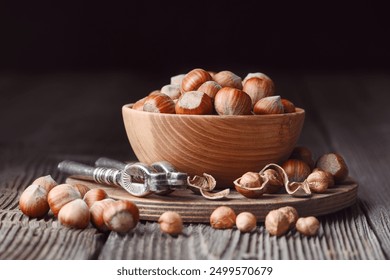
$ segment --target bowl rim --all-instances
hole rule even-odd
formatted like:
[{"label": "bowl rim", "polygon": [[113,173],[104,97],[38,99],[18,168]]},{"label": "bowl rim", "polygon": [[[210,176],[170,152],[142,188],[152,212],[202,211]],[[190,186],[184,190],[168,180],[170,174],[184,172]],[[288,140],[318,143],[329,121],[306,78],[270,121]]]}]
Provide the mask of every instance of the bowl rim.
[{"label": "bowl rim", "polygon": [[148,112],[137,110],[133,110],[132,107],[135,103],[129,103],[122,106],[122,110],[131,110],[137,113],[141,114],[145,114],[159,116],[168,116],[173,118],[177,117],[184,118],[214,118],[218,119],[237,118],[249,118],[253,119],[272,118],[286,116],[292,116],[305,114],[305,110],[303,108],[297,107],[296,106],[296,111],[291,113],[274,114],[254,115],[256,114],[248,115],[217,115],[219,114],[207,115],[185,114],[172,114],[162,113]]}]

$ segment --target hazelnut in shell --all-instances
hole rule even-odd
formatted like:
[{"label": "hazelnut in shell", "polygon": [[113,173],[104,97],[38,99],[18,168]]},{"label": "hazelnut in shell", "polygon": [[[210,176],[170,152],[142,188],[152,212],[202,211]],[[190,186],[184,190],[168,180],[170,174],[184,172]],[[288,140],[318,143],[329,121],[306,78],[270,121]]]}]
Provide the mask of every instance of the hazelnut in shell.
[{"label": "hazelnut in shell", "polygon": [[293,150],[290,156],[290,159],[296,159],[301,160],[307,163],[312,170],[314,167],[314,162],[311,150],[308,148],[304,146],[296,146]]},{"label": "hazelnut in shell", "polygon": [[198,89],[197,91],[203,92],[207,94],[212,100],[214,100],[216,93],[222,88],[217,82],[213,81],[207,81],[201,85]]},{"label": "hazelnut in shell", "polygon": [[284,110],[283,106],[281,102],[281,97],[279,96],[268,96],[270,97],[265,97],[261,99],[256,102],[253,108],[253,112],[258,115],[271,114],[283,114]]},{"label": "hazelnut in shell", "polygon": [[225,206],[220,206],[214,210],[210,216],[210,225],[215,229],[229,229],[233,228],[236,222],[236,215],[233,209],[229,207]]},{"label": "hazelnut in shell", "polygon": [[172,100],[177,99],[181,96],[180,87],[180,85],[170,84],[162,87],[160,91],[161,91],[161,93],[168,95]]},{"label": "hazelnut in shell", "polygon": [[257,77],[251,77],[253,78],[246,79],[244,83],[243,84],[243,91],[247,93],[251,98],[253,107],[256,103],[256,102],[265,97],[273,95],[274,93],[273,82],[271,85],[270,80],[271,79],[265,79]]},{"label": "hazelnut in shell", "polygon": [[121,233],[124,233],[136,227],[136,226],[139,221],[139,210],[137,206],[133,202],[126,200],[119,200],[112,203],[109,203],[103,212],[103,220],[109,230]]},{"label": "hazelnut in shell", "polygon": [[39,218],[44,216],[48,213],[49,209],[49,205],[47,201],[47,196],[48,194],[46,189],[41,185],[34,184],[29,186],[24,190],[19,199],[19,207],[22,212],[26,215],[32,218]]},{"label": "hazelnut in shell", "polygon": [[242,78],[230,71],[224,70],[226,71],[221,71],[217,73],[213,76],[214,81],[218,83],[222,87],[230,87],[242,90]]},{"label": "hazelnut in shell", "polygon": [[59,212],[62,207],[73,200],[81,198],[80,192],[73,187],[72,185],[66,184],[60,184],[52,189],[48,194],[47,198],[50,209],[57,218]]},{"label": "hazelnut in shell", "polygon": [[310,168],[304,161],[295,159],[289,159],[283,163],[282,167],[286,173],[290,182],[302,182],[308,177],[311,172]]},{"label": "hazelnut in shell", "polygon": [[153,95],[149,95],[149,96],[145,98],[143,106],[143,111],[157,113],[161,113],[174,114],[175,112],[175,104],[173,100],[168,96],[166,94],[160,93],[159,94]]},{"label": "hazelnut in shell", "polygon": [[58,219],[61,224],[65,226],[80,229],[84,229],[88,227],[90,220],[90,214],[89,209],[86,203],[82,199],[78,198],[68,203],[61,208],[58,214]]},{"label": "hazelnut in shell", "polygon": [[282,98],[281,101],[284,109],[284,113],[292,113],[296,111],[296,108],[294,104],[290,101],[288,99]]},{"label": "hazelnut in shell", "polygon": [[48,193],[52,188],[53,188],[58,185],[56,181],[53,179],[51,175],[45,175],[47,176],[42,176],[34,180],[31,185],[39,185],[45,188]]},{"label": "hazelnut in shell", "polygon": [[206,93],[199,91],[190,91],[183,94],[177,102],[175,106],[175,110],[177,114],[208,115],[213,113],[213,107],[212,100]]},{"label": "hazelnut in shell", "polygon": [[98,229],[103,232],[109,231],[103,219],[103,214],[106,207],[111,203],[115,202],[116,201],[110,198],[105,198],[107,199],[100,200],[95,202],[90,208],[90,219],[92,224]]},{"label": "hazelnut in shell", "polygon": [[106,192],[103,189],[99,188],[89,190],[84,196],[83,199],[85,201],[89,208],[91,208],[93,204],[97,201],[99,201],[108,198],[108,196]]},{"label": "hazelnut in shell", "polygon": [[248,94],[241,90],[235,88],[229,87],[225,87],[220,89],[215,96],[214,101],[214,105],[216,112],[220,115],[251,115],[251,100]]},{"label": "hazelnut in shell", "polygon": [[192,70],[185,75],[182,80],[181,87],[181,92],[182,94],[189,91],[194,91],[198,89],[201,85],[207,81],[213,80],[210,74],[206,71],[200,68],[198,68]]},{"label": "hazelnut in shell", "polygon": [[340,155],[336,153],[330,153],[322,155],[316,162],[316,167],[328,172],[332,174],[336,183],[344,181],[348,176],[349,171],[345,161],[343,157]]},{"label": "hazelnut in shell", "polygon": [[166,211],[159,217],[158,222],[160,226],[161,231],[167,233],[171,235],[177,235],[182,233],[183,227],[183,222],[181,216],[177,212],[171,211]]},{"label": "hazelnut in shell", "polygon": [[306,181],[308,182],[310,190],[315,193],[325,193],[329,187],[330,181],[330,179],[328,175],[325,171],[319,170],[315,170],[317,171],[313,171],[307,178]]}]

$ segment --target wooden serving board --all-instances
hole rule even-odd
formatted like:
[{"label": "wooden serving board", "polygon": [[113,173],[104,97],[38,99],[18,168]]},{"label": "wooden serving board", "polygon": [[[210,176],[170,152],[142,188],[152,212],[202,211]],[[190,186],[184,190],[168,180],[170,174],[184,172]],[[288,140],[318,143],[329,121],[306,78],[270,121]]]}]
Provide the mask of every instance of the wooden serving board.
[{"label": "wooden serving board", "polygon": [[182,216],[183,222],[205,223],[209,223],[209,218],[214,209],[223,205],[231,207],[238,214],[241,212],[247,211],[256,215],[258,222],[262,222],[270,210],[276,209],[285,206],[292,206],[296,208],[300,216],[319,216],[335,212],[355,204],[357,199],[358,184],[351,179],[345,181],[342,185],[338,185],[329,189],[323,194],[314,194],[309,198],[301,198],[293,197],[287,193],[275,194],[266,194],[257,199],[248,199],[232,189],[228,197],[224,200],[209,200],[200,195],[195,194],[189,190],[178,190],[173,192],[166,196],[150,195],[146,197],[137,197],[133,196],[121,188],[104,185],[93,182],[81,180],[69,177],[66,182],[70,184],[77,183],[83,184],[90,188],[103,188],[112,199],[124,199],[132,201],[139,207],[141,220],[156,221],[162,213],[169,210],[178,212]]}]

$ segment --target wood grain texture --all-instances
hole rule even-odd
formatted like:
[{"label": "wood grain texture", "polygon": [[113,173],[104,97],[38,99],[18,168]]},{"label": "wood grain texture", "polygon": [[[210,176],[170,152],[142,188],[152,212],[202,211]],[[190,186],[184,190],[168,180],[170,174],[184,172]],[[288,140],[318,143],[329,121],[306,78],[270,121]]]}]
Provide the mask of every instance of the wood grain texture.
[{"label": "wood grain texture", "polygon": [[249,170],[252,171],[261,170],[266,164],[283,162],[291,153],[300,135],[304,120],[304,110],[297,108],[296,113],[267,115],[233,116],[203,115],[185,115],[150,113],[131,109],[131,105],[125,105],[122,109],[125,128],[132,148],[139,160],[148,164],[164,160],[170,162],[179,170],[187,173],[191,176],[200,175],[204,173],[212,174],[217,182],[217,188],[231,187],[233,181]]},{"label": "wood grain texture", "polygon": [[357,202],[358,185],[351,179],[341,184],[329,189],[326,193],[320,194],[314,194],[309,198],[301,198],[293,197],[287,193],[273,194],[266,194],[257,199],[247,199],[233,189],[225,200],[208,200],[201,196],[195,194],[189,190],[178,190],[166,196],[151,195],[146,197],[137,197],[133,196],[123,189],[116,187],[112,187],[92,182],[76,179],[70,177],[66,179],[66,183],[73,184],[83,184],[87,186],[91,189],[96,188],[102,188],[111,198],[118,199],[123,199],[135,202],[140,211],[140,220],[157,221],[161,215],[166,211],[174,211],[180,214],[184,222],[209,223],[211,213],[219,206],[226,206],[230,207],[238,214],[242,212],[252,212],[256,217],[258,222],[264,222],[265,218],[269,211],[285,206],[291,206],[295,207],[301,216],[318,216],[332,213],[351,206]]},{"label": "wood grain texture", "polygon": [[140,77],[133,73],[26,75],[0,75],[0,259],[267,259],[389,259],[390,253],[389,205],[390,195],[389,177],[390,143],[388,96],[390,89],[390,73],[346,73],[278,74],[273,76],[278,92],[306,111],[305,122],[298,143],[310,147],[316,158],[325,152],[336,151],[344,156],[350,168],[350,174],[359,183],[358,204],[338,212],[320,217],[321,226],[319,235],[311,238],[304,237],[294,231],[278,238],[269,236],[261,222],[254,233],[242,234],[235,229],[223,231],[214,230],[206,224],[185,224],[185,234],[176,238],[161,233],[156,222],[141,222],[135,230],[124,235],[100,233],[91,227],[84,231],[72,230],[62,227],[51,215],[41,219],[29,219],[21,214],[18,208],[18,198],[25,187],[36,177],[49,174],[62,183],[67,177],[56,170],[58,162],[68,159],[92,164],[99,156],[106,156],[126,161],[134,158],[124,131],[120,107],[139,98],[128,94],[134,91],[143,95],[163,84],[157,79]]}]

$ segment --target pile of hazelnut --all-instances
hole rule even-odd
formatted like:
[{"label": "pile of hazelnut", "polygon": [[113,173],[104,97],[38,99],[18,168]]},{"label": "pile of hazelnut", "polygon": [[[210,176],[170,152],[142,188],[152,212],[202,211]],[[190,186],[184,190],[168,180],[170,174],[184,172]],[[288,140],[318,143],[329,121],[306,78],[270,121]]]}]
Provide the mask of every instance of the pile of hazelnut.
[{"label": "pile of hazelnut", "polygon": [[266,75],[262,73],[249,73],[243,80],[237,75],[230,71],[221,71],[216,73],[198,68],[190,71],[186,74],[181,74],[171,78],[171,83],[162,87],[160,90],[156,90],[152,92],[147,96],[134,103],[132,108],[136,110],[159,113],[209,115],[213,114],[224,115],[279,114],[295,112],[295,107],[293,103],[275,94],[275,87],[273,81]]}]

